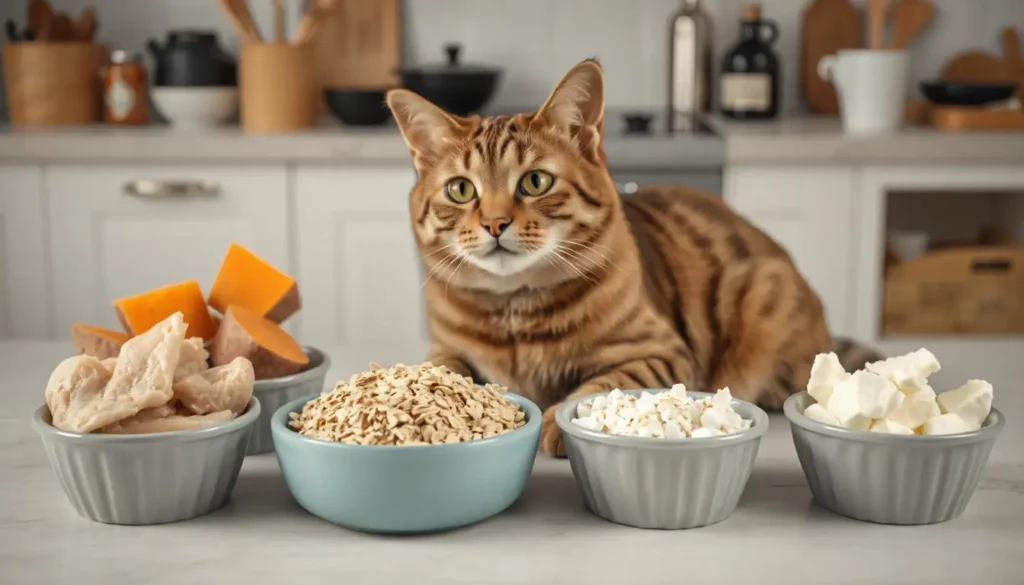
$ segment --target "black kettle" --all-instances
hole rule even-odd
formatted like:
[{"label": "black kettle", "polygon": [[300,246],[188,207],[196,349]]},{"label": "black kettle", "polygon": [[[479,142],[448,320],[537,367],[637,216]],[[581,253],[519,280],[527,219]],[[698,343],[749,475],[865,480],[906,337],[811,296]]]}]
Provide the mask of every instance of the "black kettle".
[{"label": "black kettle", "polygon": [[201,30],[181,30],[168,32],[166,42],[161,46],[154,38],[148,41],[147,46],[153,57],[155,70],[154,81],[156,86],[183,86],[200,87],[237,85],[237,65],[234,59],[219,46],[216,32]]}]

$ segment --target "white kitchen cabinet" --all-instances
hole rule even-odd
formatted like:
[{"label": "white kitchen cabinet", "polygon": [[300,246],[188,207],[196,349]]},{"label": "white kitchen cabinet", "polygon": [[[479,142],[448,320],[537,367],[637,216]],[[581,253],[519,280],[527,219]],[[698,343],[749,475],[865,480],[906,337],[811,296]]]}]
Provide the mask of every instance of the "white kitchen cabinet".
[{"label": "white kitchen cabinet", "polygon": [[[972,207],[982,207],[989,193],[1000,192],[1013,193],[1016,205],[1003,210],[1010,228],[1008,234],[1023,235],[1024,214],[1020,194],[1024,194],[1024,169],[1016,166],[953,166],[929,167],[868,167],[863,169],[857,197],[860,210],[855,228],[858,234],[855,271],[860,275],[852,289],[855,294],[856,335],[863,340],[881,341],[881,327],[884,249],[886,241],[887,220],[886,216],[888,197],[900,193],[918,193],[926,198],[939,196],[944,193],[977,194],[977,200]],[[954,220],[970,225],[969,218],[958,216]]]},{"label": "white kitchen cabinet", "polygon": [[207,293],[229,243],[237,241],[284,271],[290,271],[288,173],[284,165],[205,166],[200,164],[180,165],[55,165],[46,169],[45,181],[49,202],[50,264],[53,286],[54,337],[64,338],[73,321],[113,327],[118,324],[110,301],[183,280],[197,280]]},{"label": "white kitchen cabinet", "polygon": [[422,290],[422,270],[409,218],[408,196],[416,178],[410,166],[361,166],[330,167],[302,166],[296,170],[297,248],[297,275],[301,284],[304,306],[298,317],[298,333],[303,343],[334,349],[346,356],[346,363],[393,362],[415,363],[427,357],[428,339]]},{"label": "white kitchen cabinet", "polygon": [[42,182],[42,167],[34,165],[0,165],[0,339],[46,339],[48,335],[49,304],[46,265],[46,236]]},{"label": "white kitchen cabinet", "polygon": [[726,169],[724,184],[726,202],[777,241],[790,254],[799,270],[816,291],[824,304],[830,328],[834,334],[850,335],[855,328],[851,306],[853,272],[852,241],[856,236],[851,227],[854,212],[854,194],[857,172],[851,168],[733,166]]}]

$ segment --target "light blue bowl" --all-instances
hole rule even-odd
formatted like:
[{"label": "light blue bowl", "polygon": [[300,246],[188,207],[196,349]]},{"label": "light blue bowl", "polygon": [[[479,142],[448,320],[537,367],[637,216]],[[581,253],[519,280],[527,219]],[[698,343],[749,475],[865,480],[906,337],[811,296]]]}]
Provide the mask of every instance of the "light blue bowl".
[{"label": "light blue bowl", "polygon": [[277,458],[286,483],[295,500],[309,512],[330,522],[355,530],[379,533],[422,533],[442,531],[473,524],[498,514],[514,503],[523,492],[534,463],[541,426],[541,412],[533,402],[514,394],[504,394],[525,412],[526,424],[519,429],[496,437],[463,443],[414,446],[365,446],[328,442],[303,436],[287,427],[288,414],[299,411],[314,395],[289,402],[273,413],[271,428]]}]

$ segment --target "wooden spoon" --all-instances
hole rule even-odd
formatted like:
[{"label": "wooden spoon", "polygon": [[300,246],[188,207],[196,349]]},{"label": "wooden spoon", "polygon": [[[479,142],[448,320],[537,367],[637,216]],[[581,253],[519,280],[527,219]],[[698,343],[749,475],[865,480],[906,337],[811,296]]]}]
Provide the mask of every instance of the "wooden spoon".
[{"label": "wooden spoon", "polygon": [[74,39],[78,41],[89,42],[93,40],[97,27],[96,11],[91,7],[85,7],[74,24]]},{"label": "wooden spoon", "polygon": [[262,42],[263,39],[249,9],[247,0],[233,0],[232,4],[242,24],[255,42]]},{"label": "wooden spoon", "polygon": [[285,43],[285,17],[283,0],[273,0],[274,24],[274,43]]},{"label": "wooden spoon", "polygon": [[51,26],[50,35],[50,40],[55,41],[69,41],[74,39],[74,26],[70,18],[67,14],[61,12],[54,15]]},{"label": "wooden spoon", "polygon": [[897,0],[893,13],[892,21],[893,29],[891,43],[891,48],[899,50],[906,49],[910,44],[932,20],[934,13],[934,5],[928,0]]},{"label": "wooden spoon", "polygon": [[881,50],[885,47],[884,38],[885,26],[886,20],[892,0],[868,0],[867,6],[868,16],[868,48],[874,50]]},{"label": "wooden spoon", "polygon": [[38,40],[48,40],[51,26],[51,22],[54,16],[52,9],[46,0],[29,0],[27,8],[27,19],[28,25]]}]

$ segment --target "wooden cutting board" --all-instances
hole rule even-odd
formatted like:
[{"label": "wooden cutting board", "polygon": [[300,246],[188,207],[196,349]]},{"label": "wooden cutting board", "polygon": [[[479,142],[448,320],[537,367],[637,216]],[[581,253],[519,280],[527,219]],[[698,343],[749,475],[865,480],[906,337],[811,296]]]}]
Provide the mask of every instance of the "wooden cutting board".
[{"label": "wooden cutting board", "polygon": [[396,71],[401,63],[401,0],[338,0],[335,8],[318,33],[314,48],[314,55],[317,78],[322,87],[376,89],[396,87],[400,79]]},{"label": "wooden cutting board", "polygon": [[837,115],[839,111],[837,95],[832,84],[820,78],[817,71],[818,64],[822,57],[832,54],[841,49],[863,48],[864,44],[862,15],[849,0],[815,0],[803,11],[801,31],[800,68],[799,74],[802,93],[807,104],[811,111],[821,114]]}]

